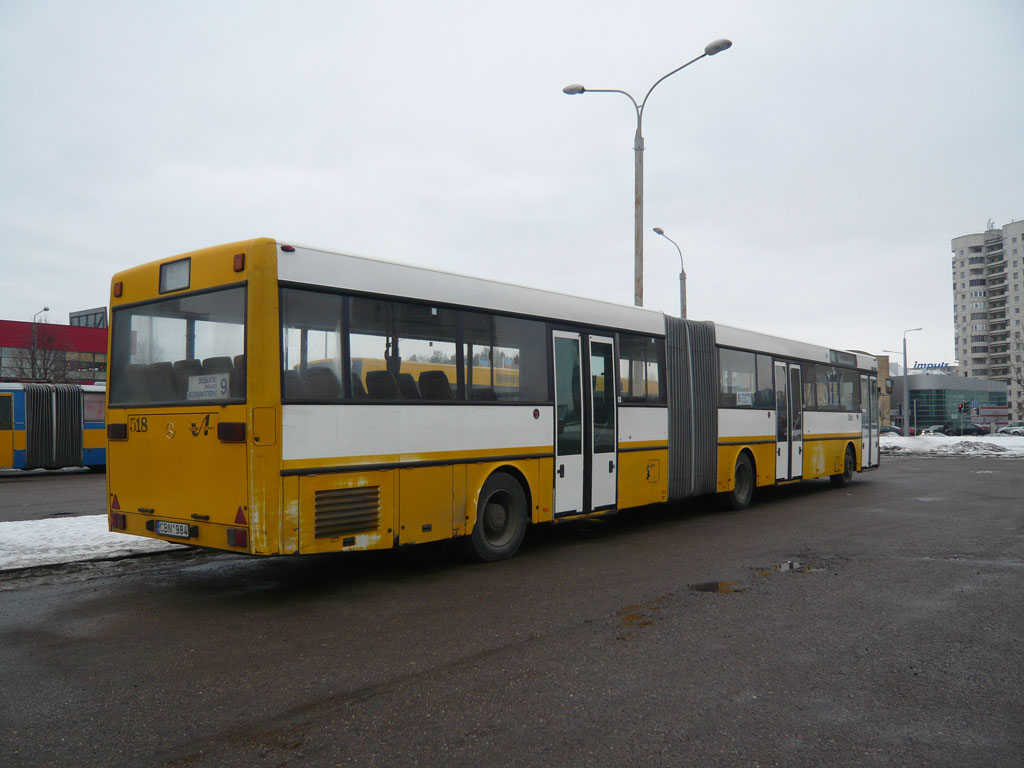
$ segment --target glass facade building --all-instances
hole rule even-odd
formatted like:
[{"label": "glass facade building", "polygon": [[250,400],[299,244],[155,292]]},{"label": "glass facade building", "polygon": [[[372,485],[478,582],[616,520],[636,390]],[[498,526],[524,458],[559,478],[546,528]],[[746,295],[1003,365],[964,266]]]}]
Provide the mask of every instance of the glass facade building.
[{"label": "glass facade building", "polygon": [[[906,377],[909,384],[911,426],[921,429],[938,424],[948,424],[968,421],[986,426],[996,423],[1005,423],[1008,403],[1008,388],[1006,383],[988,380],[948,375],[911,375]],[[893,425],[902,425],[903,377],[894,377],[894,384],[892,421]],[[990,410],[985,415],[973,413],[974,406],[980,409],[1002,408],[1002,418],[994,416]],[[970,413],[960,413],[959,403],[965,403],[973,409]]]}]

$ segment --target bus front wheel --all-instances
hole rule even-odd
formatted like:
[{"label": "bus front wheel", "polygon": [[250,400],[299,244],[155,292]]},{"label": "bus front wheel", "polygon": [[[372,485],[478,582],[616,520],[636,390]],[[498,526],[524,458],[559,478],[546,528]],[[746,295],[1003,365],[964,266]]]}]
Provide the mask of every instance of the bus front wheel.
[{"label": "bus front wheel", "polygon": [[840,474],[830,476],[830,482],[835,487],[847,487],[852,483],[853,475],[855,471],[855,454],[852,446],[847,446],[844,459],[844,471]]},{"label": "bus front wheel", "polygon": [[749,457],[746,453],[739,453],[734,471],[734,488],[730,491],[718,494],[719,505],[723,508],[729,510],[741,510],[749,506],[754,492],[755,480],[753,466]]},{"label": "bus front wheel", "polygon": [[526,496],[520,483],[510,475],[500,472],[490,476],[480,491],[476,521],[471,535],[465,538],[467,553],[474,559],[486,562],[509,558],[516,553],[523,539],[527,524],[527,505]]}]

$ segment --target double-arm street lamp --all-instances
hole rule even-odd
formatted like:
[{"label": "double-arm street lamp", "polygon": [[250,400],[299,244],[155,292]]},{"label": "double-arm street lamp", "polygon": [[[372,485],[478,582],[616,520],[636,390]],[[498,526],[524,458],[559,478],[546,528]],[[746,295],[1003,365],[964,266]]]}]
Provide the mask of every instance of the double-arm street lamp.
[{"label": "double-arm street lamp", "polygon": [[674,245],[679,253],[680,261],[680,317],[686,320],[686,277],[683,262],[683,257],[680,246],[671,238],[667,236],[662,228],[654,226],[653,231],[657,234],[663,237]]},{"label": "double-arm street lamp", "polygon": [[626,91],[617,89],[591,89],[579,84],[570,84],[563,88],[564,93],[570,95],[579,95],[587,92],[600,93],[621,93],[631,100],[636,112],[637,120],[634,142],[635,166],[635,209],[634,248],[635,252],[634,275],[634,305],[643,307],[643,158],[644,142],[642,134],[642,116],[648,99],[655,87],[667,78],[706,56],[712,56],[731,47],[732,41],[725,39],[720,39],[707,44],[703,53],[663,76],[653,84],[639,104],[634,97]]}]

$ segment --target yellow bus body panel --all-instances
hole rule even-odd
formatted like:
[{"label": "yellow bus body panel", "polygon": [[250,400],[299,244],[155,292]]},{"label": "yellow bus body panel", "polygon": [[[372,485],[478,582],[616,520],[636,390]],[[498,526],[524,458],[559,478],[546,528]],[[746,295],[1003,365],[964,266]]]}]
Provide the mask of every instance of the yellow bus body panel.
[{"label": "yellow bus body panel", "polygon": [[852,444],[855,452],[855,466],[858,471],[861,467],[861,434],[859,433],[821,435],[805,438],[803,452],[803,479],[811,479],[840,474],[844,471],[844,459],[847,446]]},{"label": "yellow bus body panel", "polygon": [[[200,525],[201,529],[234,525],[239,508],[249,518],[246,482],[246,446],[241,443],[223,443],[217,437],[217,425],[223,421],[242,421],[246,418],[244,406],[173,408],[166,411],[148,411],[144,408],[111,412],[118,421],[127,415],[128,439],[108,441],[109,492],[117,498],[120,511],[128,515]],[[227,547],[227,535],[220,531],[219,540],[187,542],[207,546]],[[212,529],[209,536],[218,537]]]},{"label": "yellow bus body panel", "polygon": [[[480,491],[487,479],[496,471],[503,471],[519,479],[532,509],[531,519],[535,522],[551,521],[551,491],[538,478],[553,467],[551,459],[524,459],[526,460],[444,464],[422,467],[397,467],[375,470],[330,471],[284,478],[283,518],[289,521],[297,519],[298,551],[305,553],[384,549],[399,545],[426,543],[470,534],[475,524]],[[372,522],[359,528],[337,531],[329,524],[322,524],[318,530],[318,514],[323,513],[322,521],[326,521],[331,513],[328,508],[332,501],[350,510],[354,506]],[[367,464],[366,456],[353,459]]]},{"label": "yellow bus body panel", "polygon": [[620,510],[665,502],[668,494],[668,450],[664,447],[653,447],[647,450],[635,450],[639,447],[636,443],[620,444],[620,451],[625,448],[633,449],[618,453],[617,482],[617,505]]},{"label": "yellow bus body panel", "polygon": [[[280,440],[280,395],[276,242],[263,238],[223,245],[161,259],[115,274],[111,284],[121,283],[121,297],[110,296],[112,312],[121,306],[159,298],[160,264],[191,258],[189,289],[165,294],[165,298],[243,283],[247,286],[246,364],[247,368],[247,404],[184,406],[158,410],[145,407],[107,409],[107,422],[128,424],[128,439],[108,441],[108,504],[116,498],[121,511],[127,516],[127,532],[163,539],[145,527],[148,520],[164,519],[194,525],[198,535],[189,538],[187,544],[263,554],[280,553],[286,515],[281,515]],[[222,443],[217,436],[218,422],[245,422],[245,443]],[[246,527],[250,533],[245,548],[229,547],[226,532],[227,527]],[[244,254],[244,269],[235,271],[235,254]]]}]

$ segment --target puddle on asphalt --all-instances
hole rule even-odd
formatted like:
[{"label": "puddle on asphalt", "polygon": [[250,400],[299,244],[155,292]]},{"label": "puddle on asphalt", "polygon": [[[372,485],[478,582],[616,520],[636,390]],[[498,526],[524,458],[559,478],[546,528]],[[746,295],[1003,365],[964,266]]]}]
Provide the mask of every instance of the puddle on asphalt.
[{"label": "puddle on asphalt", "polygon": [[690,585],[693,591],[709,593],[730,593],[745,592],[746,589],[737,585],[733,582],[718,581],[716,582],[708,582]]},{"label": "puddle on asphalt", "polygon": [[[765,577],[775,573],[784,572],[811,573],[822,572],[826,569],[817,564],[796,560],[789,560],[766,568],[759,568],[755,569],[758,576]],[[708,593],[734,593],[748,591],[742,583],[733,581],[714,581],[689,585],[693,591]]]}]

